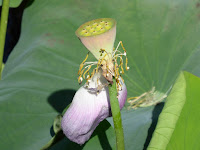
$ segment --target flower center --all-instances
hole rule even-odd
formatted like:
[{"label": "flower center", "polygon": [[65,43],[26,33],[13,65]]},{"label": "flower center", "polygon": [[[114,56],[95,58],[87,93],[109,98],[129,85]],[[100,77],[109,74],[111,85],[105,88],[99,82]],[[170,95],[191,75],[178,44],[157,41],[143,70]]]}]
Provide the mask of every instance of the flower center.
[{"label": "flower center", "polygon": [[[100,69],[102,70],[102,74],[106,79],[108,82],[112,84],[113,77],[115,77],[117,85],[117,89],[118,91],[122,89],[122,85],[120,81],[122,80],[124,82],[123,77],[122,79],[121,74],[124,74],[124,68],[123,57],[121,56],[125,56],[126,60],[125,65],[126,70],[130,69],[129,68],[127,65],[128,63],[128,59],[126,55],[126,51],[121,41],[120,41],[116,49],[115,48],[112,54],[106,52],[106,50],[102,49],[99,50],[100,56],[99,60],[94,62],[86,62],[89,54],[89,52],[83,62],[80,65],[80,67],[78,73],[79,76],[78,79],[79,84],[81,84],[84,78],[87,82],[85,83],[89,84],[91,79],[94,75],[94,74],[99,72],[99,68]],[[120,43],[124,51],[124,53],[120,52],[118,49],[120,45]],[[92,66],[96,65],[96,68],[94,68],[91,74],[89,72],[92,67]],[[101,87],[102,87],[102,85],[98,85]],[[86,75],[87,73],[87,77]],[[108,85],[107,83],[106,85]]]}]

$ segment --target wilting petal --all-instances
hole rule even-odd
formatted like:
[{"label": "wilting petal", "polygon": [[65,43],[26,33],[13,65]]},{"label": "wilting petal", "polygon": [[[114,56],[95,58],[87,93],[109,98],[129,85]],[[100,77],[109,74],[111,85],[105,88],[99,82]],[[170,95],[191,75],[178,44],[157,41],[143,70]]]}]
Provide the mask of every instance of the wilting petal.
[{"label": "wilting petal", "polygon": [[110,18],[101,18],[99,19],[93,20],[86,23],[82,25],[77,29],[76,34],[79,38],[83,44],[97,59],[97,61],[100,57],[100,52],[99,54],[100,49],[105,49],[107,53],[113,54],[112,53],[116,36],[116,22],[114,19]]},{"label": "wilting petal", "polygon": [[[64,133],[70,140],[75,142],[79,144],[83,144],[88,140],[95,129],[100,122],[109,116],[110,116],[110,109],[109,98],[108,89],[107,87],[102,90],[98,95],[90,91],[86,88],[85,87],[81,87],[76,93],[73,99],[72,103],[69,108],[64,115],[62,121],[62,129]],[[127,90],[125,84],[124,84],[121,91],[119,91],[119,96],[120,110],[124,105],[126,100],[127,94]]]},{"label": "wilting petal", "polygon": [[125,84],[123,84],[122,89],[123,90],[119,91],[119,98],[118,99],[120,107],[120,111],[124,106],[127,98],[127,89]]}]

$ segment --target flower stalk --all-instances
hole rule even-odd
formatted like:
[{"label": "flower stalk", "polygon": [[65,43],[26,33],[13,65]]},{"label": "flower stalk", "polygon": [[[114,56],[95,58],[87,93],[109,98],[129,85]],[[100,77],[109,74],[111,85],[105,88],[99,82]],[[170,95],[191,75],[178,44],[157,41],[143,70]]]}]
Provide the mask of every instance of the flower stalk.
[{"label": "flower stalk", "polygon": [[2,63],[4,50],[5,42],[6,35],[7,25],[8,20],[9,8],[9,0],[3,0],[2,3],[2,9],[1,16],[0,31],[0,80],[1,78],[2,67],[3,61]]},{"label": "flower stalk", "polygon": [[113,84],[110,86],[109,87],[110,102],[112,115],[114,124],[114,128],[116,137],[116,144],[117,150],[123,150],[125,149],[124,140],[124,136],[122,123],[120,109],[119,103],[117,99],[117,95],[118,95],[116,88],[116,81],[117,80],[113,79]]}]

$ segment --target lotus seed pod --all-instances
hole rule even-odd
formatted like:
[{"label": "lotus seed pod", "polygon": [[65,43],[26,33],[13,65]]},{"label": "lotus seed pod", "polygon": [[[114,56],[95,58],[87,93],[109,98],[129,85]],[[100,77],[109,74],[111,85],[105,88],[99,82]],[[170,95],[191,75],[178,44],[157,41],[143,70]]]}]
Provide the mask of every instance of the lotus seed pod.
[{"label": "lotus seed pod", "polygon": [[102,49],[104,49],[106,52],[111,54],[113,50],[115,38],[116,38],[116,22],[114,19],[110,18],[99,18],[101,19],[97,19],[87,22],[79,27],[76,32],[76,34],[81,41],[88,50],[98,59],[100,58],[100,53],[98,52]]}]

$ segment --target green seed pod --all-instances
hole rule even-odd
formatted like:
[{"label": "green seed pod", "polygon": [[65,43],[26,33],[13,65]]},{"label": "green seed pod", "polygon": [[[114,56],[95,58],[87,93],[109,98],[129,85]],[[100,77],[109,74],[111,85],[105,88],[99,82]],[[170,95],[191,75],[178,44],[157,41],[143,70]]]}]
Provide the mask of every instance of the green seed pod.
[{"label": "green seed pod", "polygon": [[98,59],[99,59],[100,55],[99,50],[104,49],[106,52],[111,54],[113,50],[114,43],[116,35],[116,22],[114,19],[110,18],[99,18],[101,19],[96,19],[85,23],[78,28],[76,32],[76,34],[87,49]]}]

